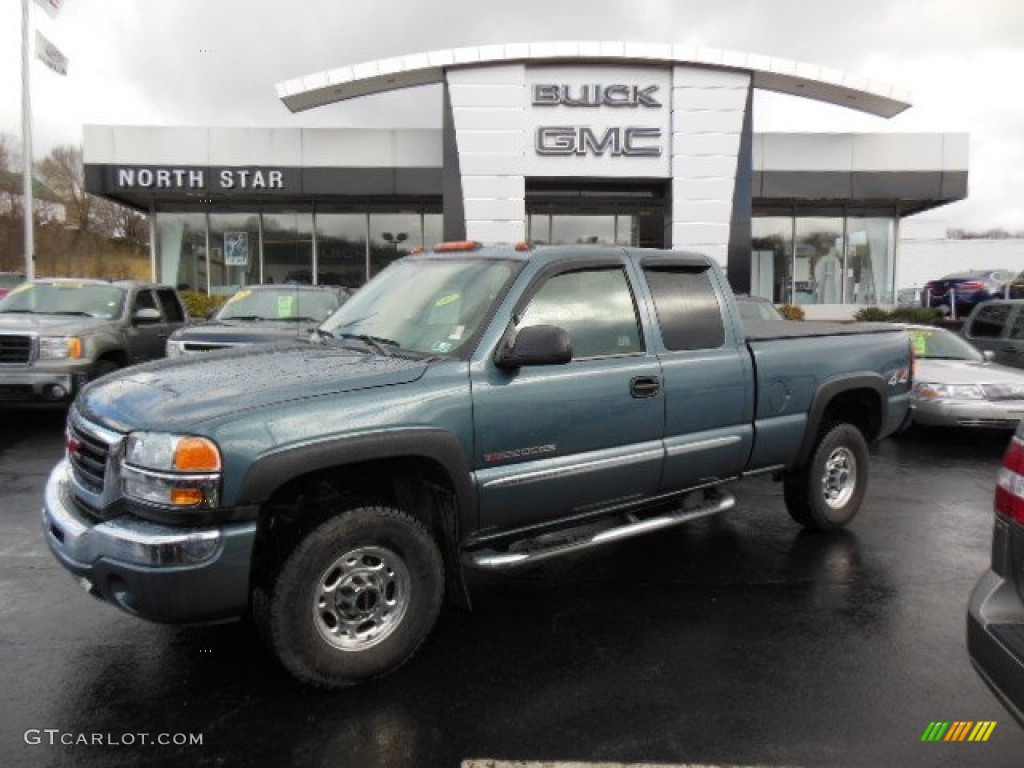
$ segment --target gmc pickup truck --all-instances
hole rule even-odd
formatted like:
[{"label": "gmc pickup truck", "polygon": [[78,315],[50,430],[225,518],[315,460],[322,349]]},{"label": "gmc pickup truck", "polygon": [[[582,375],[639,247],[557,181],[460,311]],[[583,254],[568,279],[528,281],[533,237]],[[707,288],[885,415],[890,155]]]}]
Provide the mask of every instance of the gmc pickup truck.
[{"label": "gmc pickup truck", "polygon": [[42,516],[52,554],[94,594],[130,613],[159,622],[201,622],[249,614],[287,671],[313,686],[337,688],[380,676],[408,660],[432,630],[444,596],[467,598],[463,568],[506,569],[584,550],[729,510],[735,501],[723,486],[746,475],[769,473],[783,482],[787,510],[799,524],[830,532],[848,524],[861,506],[868,478],[868,443],[894,432],[908,415],[912,353],[906,331],[895,326],[774,322],[744,327],[721,269],[704,256],[676,252],[594,247],[487,247],[461,242],[395,261],[318,328],[319,342],[273,345],[146,364],[87,386],[69,411],[65,456],[49,477]]},{"label": "gmc pickup truck", "polygon": [[109,282],[91,279],[50,278],[24,282],[11,290],[0,302],[0,404],[37,403],[66,406],[85,383],[123,367],[164,357],[168,336],[187,322],[187,312],[174,287],[134,281]]}]

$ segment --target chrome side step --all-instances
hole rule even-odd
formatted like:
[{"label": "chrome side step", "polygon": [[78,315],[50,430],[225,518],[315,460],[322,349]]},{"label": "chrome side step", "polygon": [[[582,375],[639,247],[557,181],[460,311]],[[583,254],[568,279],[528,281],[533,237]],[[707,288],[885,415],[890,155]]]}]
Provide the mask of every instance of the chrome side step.
[{"label": "chrome side step", "polygon": [[623,522],[595,531],[594,526],[586,526],[515,543],[506,551],[496,551],[492,549],[464,552],[461,559],[465,566],[486,570],[502,570],[535,563],[565,554],[574,553],[685,523],[731,509],[735,506],[735,496],[715,490],[709,492],[701,503],[687,508],[682,508],[643,520],[630,516]]}]

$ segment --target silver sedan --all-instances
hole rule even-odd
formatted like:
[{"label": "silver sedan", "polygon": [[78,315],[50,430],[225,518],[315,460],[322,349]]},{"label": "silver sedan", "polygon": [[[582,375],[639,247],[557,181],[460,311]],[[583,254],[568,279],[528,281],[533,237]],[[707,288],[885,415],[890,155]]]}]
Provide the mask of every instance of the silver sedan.
[{"label": "silver sedan", "polygon": [[981,353],[960,337],[944,329],[928,326],[908,326],[914,350],[914,382],[911,404],[913,423],[928,426],[959,426],[1016,429],[1024,414],[1024,370],[999,365],[991,362],[991,353]]}]

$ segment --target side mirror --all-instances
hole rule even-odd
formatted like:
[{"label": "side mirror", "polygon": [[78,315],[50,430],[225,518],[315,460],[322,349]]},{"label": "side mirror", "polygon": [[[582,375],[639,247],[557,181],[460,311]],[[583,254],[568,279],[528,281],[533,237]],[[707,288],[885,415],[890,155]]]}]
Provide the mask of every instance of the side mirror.
[{"label": "side mirror", "polygon": [[560,327],[548,325],[527,326],[517,333],[511,332],[499,347],[495,357],[496,366],[503,369],[512,369],[524,366],[555,365],[566,364],[572,360],[572,345],[568,332]]},{"label": "side mirror", "polygon": [[149,324],[153,324],[161,322],[162,318],[160,311],[153,308],[143,308],[136,311],[133,316],[133,321],[137,324],[142,325]]},{"label": "side mirror", "polygon": [[996,356],[995,352],[991,350],[985,350],[982,352],[984,359],[988,362],[992,362],[995,360]]}]

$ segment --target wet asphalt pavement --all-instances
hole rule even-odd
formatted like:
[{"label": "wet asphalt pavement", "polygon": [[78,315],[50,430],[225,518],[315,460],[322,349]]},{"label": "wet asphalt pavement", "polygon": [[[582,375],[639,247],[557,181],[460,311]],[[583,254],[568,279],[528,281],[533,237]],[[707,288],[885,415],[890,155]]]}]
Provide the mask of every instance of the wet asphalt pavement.
[{"label": "wet asphalt pavement", "polygon": [[[871,486],[864,507],[850,529],[835,537],[803,533],[787,516],[778,486],[762,478],[737,485],[739,504],[722,516],[520,572],[472,577],[473,613],[447,609],[430,639],[408,666],[382,681],[338,693],[311,692],[292,682],[242,624],[192,628],[158,626],[131,618],[88,597],[51,558],[37,521],[45,477],[61,452],[62,413],[0,411],[0,766],[321,766],[456,767],[469,758],[801,766],[1019,766],[1024,764],[1024,732],[994,699],[970,667],[964,644],[964,616],[968,592],[988,561],[994,476],[1009,435],[930,432],[886,441],[873,450]],[[922,733],[933,720],[998,721],[987,743],[921,743]],[[201,735],[201,746],[147,744],[161,736]]]}]

